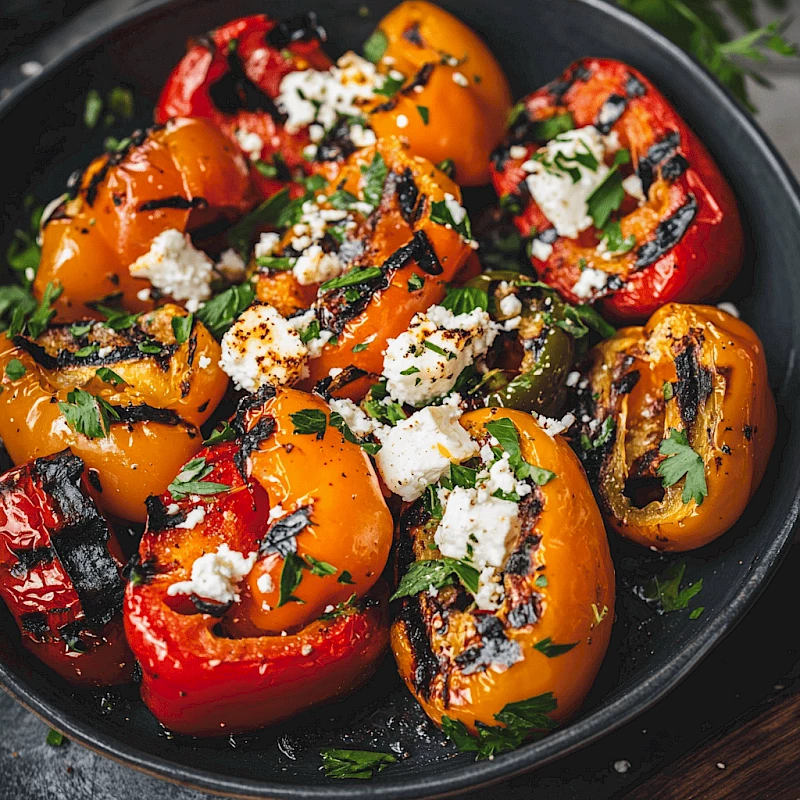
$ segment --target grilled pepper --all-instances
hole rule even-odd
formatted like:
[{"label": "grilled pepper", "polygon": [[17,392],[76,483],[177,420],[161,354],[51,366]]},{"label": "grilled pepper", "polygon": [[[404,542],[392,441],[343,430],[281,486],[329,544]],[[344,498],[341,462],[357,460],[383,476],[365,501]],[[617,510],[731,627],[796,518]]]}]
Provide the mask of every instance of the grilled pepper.
[{"label": "grilled pepper", "polygon": [[[145,497],[163,491],[182,464],[202,447],[199,426],[209,418],[227,389],[227,378],[219,367],[220,347],[200,322],[192,324],[182,308],[167,306],[137,317],[115,317],[105,323],[88,320],[70,325],[55,325],[36,338],[0,335],[0,369],[3,390],[0,394],[0,437],[16,465],[69,448],[87,464],[97,488],[95,499],[103,510],[128,520],[145,521]],[[172,322],[186,326],[184,341],[178,343]]]},{"label": "grilled pepper", "polygon": [[[583,470],[564,439],[550,436],[529,413],[500,409],[482,409],[465,414],[460,422],[475,440],[484,441],[499,433],[494,424],[512,422],[520,442],[514,464],[526,463],[554,475],[529,481],[530,491],[518,501],[518,529],[500,573],[498,608],[475,607],[474,585],[468,594],[463,578],[401,598],[392,627],[391,642],[401,677],[427,714],[450,734],[490,727],[489,733],[502,739],[506,734],[503,711],[532,698],[546,703],[551,714],[532,728],[547,728],[574,715],[591,686],[608,646],[613,616],[615,581],[605,530]],[[448,517],[448,506],[440,522],[429,502],[423,499],[406,508],[399,522],[398,563],[401,577],[424,561],[442,558],[435,539],[438,526]],[[461,562],[459,576],[470,563]],[[500,436],[500,444],[507,446],[508,438]]]},{"label": "grilled pepper", "polygon": [[[385,594],[376,586],[388,556],[394,527],[367,454],[329,424],[330,410],[322,400],[291,389],[277,391],[268,385],[242,401],[231,425],[235,439],[206,448],[183,469],[164,496],[149,498],[148,526],[141,543],[136,573],[126,592],[125,623],[129,642],[143,669],[142,698],[162,723],[173,730],[196,735],[218,735],[259,728],[351,690],[368,678],[378,663],[388,639]],[[203,582],[203,565],[226,554],[239,562],[238,582],[222,571]],[[347,493],[340,492],[341,475],[347,480]]]},{"label": "grilled pepper", "polygon": [[668,304],[653,315],[645,327],[625,328],[590,351],[584,374],[587,382],[579,392],[579,419],[585,419],[578,436],[582,456],[607,523],[622,535],[638,543],[664,551],[684,551],[703,546],[725,533],[739,518],[764,475],[776,434],[776,407],[769,385],[762,345],[753,330],[743,322],[714,307]]},{"label": "grilled pepper", "polygon": [[493,182],[502,202],[516,210],[515,222],[523,235],[530,238],[531,261],[538,275],[570,301],[599,301],[602,312],[619,321],[643,321],[666,302],[698,302],[718,296],[737,275],[742,263],[742,226],[733,193],[702,143],[663,96],[639,71],[614,60],[589,58],[572,64],[561,77],[527,97],[515,109],[504,144],[493,154]]},{"label": "grilled pepper", "polygon": [[489,179],[488,156],[501,140],[512,103],[508,81],[497,61],[480,37],[462,22],[436,5],[418,0],[410,0],[399,5],[380,21],[364,50],[390,78],[400,72],[407,79],[387,101],[385,96],[370,114],[369,122],[378,137],[400,134],[408,138],[412,151],[435,163],[451,160],[456,178],[460,184],[469,186],[486,184]]},{"label": "grilled pepper", "polygon": [[[309,69],[324,70],[332,64],[320,47],[326,36],[312,12],[279,22],[257,15],[236,19],[207,34],[191,41],[186,54],[167,80],[155,110],[156,122],[163,123],[174,117],[197,117],[211,120],[231,138],[256,165],[252,175],[265,198],[277,191],[289,180],[308,171],[309,163],[303,157],[303,150],[310,142],[307,128],[290,133],[285,126],[286,115],[277,108],[275,101],[280,92],[281,80],[290,72]],[[295,192],[301,189],[296,183]]]},{"label": "grilled pepper", "polygon": [[[42,221],[42,258],[32,290],[40,299],[51,282],[64,289],[55,304],[59,319],[68,321],[99,316],[93,305],[113,296],[128,311],[147,310],[163,295],[144,278],[132,276],[130,266],[149,251],[155,238],[166,231],[190,232],[239,215],[252,205],[254,195],[244,161],[224,135],[206,120],[176,119],[146,131],[135,131],[121,150],[96,158],[83,173],[72,177],[66,194]],[[187,295],[173,298],[180,301],[190,299]]]},{"label": "grilled pepper", "polygon": [[24,647],[71,683],[100,686],[130,681],[134,662],[124,635],[121,614],[123,595],[120,553],[116,537],[91,498],[83,461],[66,450],[14,468],[0,477],[0,594],[20,628]]}]

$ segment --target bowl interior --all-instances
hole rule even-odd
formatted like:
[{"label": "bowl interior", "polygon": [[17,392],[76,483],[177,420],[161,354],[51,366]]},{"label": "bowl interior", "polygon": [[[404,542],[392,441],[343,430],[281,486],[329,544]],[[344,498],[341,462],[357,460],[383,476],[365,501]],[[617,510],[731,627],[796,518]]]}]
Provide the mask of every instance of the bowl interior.
[{"label": "bowl interior", "polygon": [[[509,74],[516,97],[542,85],[582,55],[619,57],[640,69],[660,87],[708,145],[739,196],[748,235],[746,268],[729,296],[762,337],[781,408],[781,431],[769,473],[741,522],[721,540],[688,556],[665,558],[611,538],[618,579],[617,619],[608,656],[580,718],[547,739],[491,761],[475,764],[469,755],[460,756],[433,727],[400,684],[390,657],[366,688],[343,702],[307,713],[285,725],[252,736],[203,740],[168,735],[138,701],[135,689],[76,693],[22,651],[13,621],[5,614],[0,629],[0,679],[16,696],[78,740],[151,771],[222,792],[274,797],[414,796],[458,790],[544,763],[601,735],[661,697],[723,635],[750,604],[780,560],[796,516],[800,454],[795,418],[800,395],[794,357],[800,344],[800,322],[796,314],[800,284],[794,277],[796,252],[800,252],[800,207],[794,183],[752,122],[699,68],[660,37],[600,0],[507,0],[493,10],[477,0],[442,1],[445,6],[482,34]],[[307,10],[290,1],[180,0],[125,25],[88,52],[68,57],[60,69],[48,70],[29,90],[7,102],[0,113],[7,139],[23,143],[5,165],[2,240],[7,245],[15,227],[25,227],[24,200],[30,194],[43,203],[60,193],[70,172],[100,152],[105,135],[126,136],[126,126],[88,131],[81,122],[86,91],[122,84],[135,88],[138,123],[147,124],[161,83],[183,52],[185,40],[235,16],[265,11],[279,17]],[[690,620],[687,612],[658,616],[635,596],[634,589],[675,559],[687,562],[686,581],[704,580],[697,602],[706,608],[700,619]],[[322,777],[318,752],[323,745],[383,749],[409,756],[370,782],[337,784]],[[379,18],[395,4],[389,0],[372,0],[368,18],[359,15],[360,0],[316,0],[314,7],[328,32],[331,55],[359,47]]]}]

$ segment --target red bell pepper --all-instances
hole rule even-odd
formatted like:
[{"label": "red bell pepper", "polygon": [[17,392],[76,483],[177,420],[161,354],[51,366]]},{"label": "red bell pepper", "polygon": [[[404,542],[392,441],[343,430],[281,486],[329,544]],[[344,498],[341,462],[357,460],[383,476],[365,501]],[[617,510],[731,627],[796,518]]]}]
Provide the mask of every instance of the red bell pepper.
[{"label": "red bell pepper", "polygon": [[236,19],[191,42],[187,51],[166,82],[155,110],[155,121],[163,122],[172,117],[200,117],[212,120],[240,146],[237,130],[259,136],[263,144],[259,157],[271,175],[253,169],[254,179],[265,197],[281,189],[296,172],[306,173],[308,164],[303,158],[303,150],[310,142],[306,129],[291,135],[283,126],[284,117],[274,104],[283,77],[294,70],[327,69],[332,63],[320,47],[325,35],[312,12],[284,22],[277,22],[262,14]]},{"label": "red bell pepper", "polygon": [[[531,262],[538,275],[572,302],[598,301],[603,312],[620,323],[645,319],[666,302],[697,302],[717,297],[733,280],[742,264],[743,233],[734,195],[706,148],[664,97],[641,73],[625,64],[609,59],[586,58],[571,65],[559,78],[525,98],[513,111],[506,139],[492,157],[492,178],[502,204],[512,211],[518,230],[531,241]],[[612,212],[604,231],[594,224],[574,238],[562,237],[532,197],[527,180],[532,158],[541,159],[544,153],[536,151],[561,132],[593,125],[605,137],[607,166],[615,170],[603,189],[611,199]],[[607,274],[606,285],[575,293],[583,269],[597,269]],[[641,182],[641,202],[621,187],[621,178],[636,174]],[[568,160],[566,168],[577,166]]]},{"label": "red bell pepper", "polygon": [[119,684],[131,680],[134,661],[124,636],[121,614],[123,591],[117,542],[110,527],[91,499],[82,459],[67,450],[31,461],[0,476],[0,594],[20,628],[23,646],[71,683],[96,686]]},{"label": "red bell pepper", "polygon": [[[373,674],[388,644],[387,593],[378,579],[385,563],[392,535],[392,523],[367,456],[358,445],[344,440],[340,431],[328,426],[320,436],[295,432],[291,416],[328,409],[321,400],[292,389],[276,391],[269,386],[243,400],[232,424],[236,439],[204,448],[193,463],[204,483],[217,484],[216,491],[195,485],[183,497],[176,482],[164,496],[148,500],[149,518],[125,597],[125,630],[142,670],[141,697],[160,722],[174,731],[203,737],[259,729],[353,690]],[[221,545],[255,560],[232,598],[199,596],[191,586],[172,594],[169,587],[194,575],[194,562],[205,554],[222,552]],[[352,503],[331,483],[329,470],[347,473]],[[202,519],[190,523],[190,513],[202,506]]]}]

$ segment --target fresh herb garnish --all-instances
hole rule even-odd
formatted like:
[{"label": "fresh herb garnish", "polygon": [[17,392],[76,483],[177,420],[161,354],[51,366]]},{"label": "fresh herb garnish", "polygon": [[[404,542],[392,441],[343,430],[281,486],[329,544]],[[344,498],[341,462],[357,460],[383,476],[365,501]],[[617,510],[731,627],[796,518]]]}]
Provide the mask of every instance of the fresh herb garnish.
[{"label": "fresh herb garnish", "polygon": [[536,466],[530,465],[530,477],[537,485],[542,486],[557,477],[556,473]]},{"label": "fresh herb garnish", "polygon": [[346,273],[323,283],[319,288],[319,292],[326,292],[331,290],[360,284],[381,276],[383,271],[378,267],[355,267]]},{"label": "fresh herb garnish", "polygon": [[197,320],[201,321],[215,338],[220,339],[231,326],[236,319],[253,301],[255,297],[255,292],[251,283],[247,282],[240,285],[231,287],[205,303],[196,313]]},{"label": "fresh herb garnish", "polygon": [[397,78],[388,75],[384,77],[383,84],[375,89],[375,93],[392,98],[399,90],[405,81],[405,77]]},{"label": "fresh herb garnish", "polygon": [[95,89],[90,89],[87,93],[85,101],[83,118],[85,126],[91,130],[95,128],[100,118],[103,107],[103,101],[99,92]]},{"label": "fresh herb garnish", "polygon": [[534,582],[534,585],[539,588],[543,588],[548,586],[548,580],[546,575],[538,575]]},{"label": "fresh herb garnish", "polygon": [[672,399],[674,395],[674,391],[673,384],[667,380],[663,384],[662,389],[665,402]]},{"label": "fresh herb garnish", "polygon": [[297,259],[292,257],[260,256],[255,259],[257,266],[266,269],[273,271],[286,271],[291,269],[295,266]]},{"label": "fresh herb garnish", "polygon": [[23,329],[28,336],[35,339],[39,337],[47,328],[56,311],[51,306],[62,293],[62,287],[50,282],[46,287],[41,301],[26,320],[22,316],[15,313],[12,317],[12,321],[8,329],[9,337],[22,333]]},{"label": "fresh herb garnish", "polygon": [[554,729],[558,725],[547,715],[557,708],[557,700],[550,691],[527,700],[508,704],[494,717],[497,721],[503,723],[504,727],[477,724],[478,736],[472,736],[463,722],[444,716],[442,720],[442,730],[454,743],[461,752],[476,752],[476,760],[492,758],[499,753],[515,749],[527,739],[539,733]]},{"label": "fresh herb garnish", "polygon": [[92,307],[105,317],[103,324],[116,332],[129,329],[136,323],[140,316],[140,313],[135,313],[129,314],[125,310],[111,307],[96,302]]},{"label": "fresh herb garnish", "polygon": [[388,169],[382,155],[377,151],[368,167],[361,166],[361,170],[364,175],[363,196],[365,202],[374,207],[379,206],[382,195],[384,184],[388,173]]},{"label": "fresh herb garnish", "polygon": [[705,610],[703,606],[698,606],[691,611],[688,617],[692,620],[698,619]]},{"label": "fresh herb garnish", "polygon": [[417,105],[416,107],[419,114],[423,122],[426,127],[429,123],[429,107]]},{"label": "fresh herb garnish", "polygon": [[636,237],[632,235],[625,237],[622,236],[621,227],[619,221],[611,221],[604,227],[601,243],[604,242],[606,250],[610,253],[616,255],[620,255],[629,252],[636,244]]},{"label": "fresh herb garnish", "polygon": [[46,744],[50,746],[59,747],[65,745],[68,741],[64,735],[55,729],[50,729],[47,734],[46,739]]},{"label": "fresh herb garnish", "polygon": [[85,358],[96,353],[99,349],[99,345],[95,344],[89,344],[78,349],[73,355],[77,358]]},{"label": "fresh herb garnish", "polygon": [[335,604],[337,605],[333,609],[323,612],[318,619],[327,621],[347,613],[351,610],[358,610],[357,596],[355,592],[346,601]]},{"label": "fresh herb garnish", "polygon": [[228,243],[241,255],[243,259],[247,259],[256,231],[263,226],[276,224],[290,202],[289,191],[287,187],[271,196],[243,218],[227,232]]},{"label": "fresh herb garnish", "polygon": [[354,585],[356,581],[353,581],[351,573],[344,569],[337,579],[337,583],[348,585]]},{"label": "fresh herb garnish", "polygon": [[227,491],[232,487],[224,484],[204,481],[203,478],[207,477],[213,470],[213,466],[206,463],[205,457],[199,457],[191,460],[184,466],[167,488],[174,500],[180,500],[189,494],[210,495]]},{"label": "fresh herb garnish", "polygon": [[293,593],[300,583],[302,579],[302,573],[306,565],[303,559],[296,553],[291,551],[286,554],[279,583],[279,600],[277,606],[280,607],[289,602],[293,602],[304,603],[304,601],[296,597]]},{"label": "fresh herb garnish", "polygon": [[448,158],[443,160],[436,165],[436,168],[445,174],[448,178],[454,179],[456,170],[455,167],[455,163],[452,158]]},{"label": "fresh herb garnish", "polygon": [[328,562],[321,561],[307,554],[304,559],[307,564],[309,569],[313,575],[320,577],[327,577],[335,574],[339,570]]},{"label": "fresh herb garnish", "polygon": [[690,446],[686,432],[670,427],[669,436],[660,442],[659,453],[668,457],[658,466],[658,473],[662,480],[662,485],[666,488],[672,486],[685,476],[685,481],[682,493],[682,501],[686,504],[693,500],[699,507],[708,493],[703,460]]},{"label": "fresh herb garnish", "polygon": [[380,29],[376,29],[367,39],[364,43],[362,49],[365,58],[373,63],[377,63],[382,58],[389,46],[388,38]]},{"label": "fresh herb garnish", "polygon": [[327,425],[327,419],[325,415],[321,410],[315,409],[306,409],[290,414],[294,428],[294,434],[303,435],[315,435],[318,440],[324,437]]},{"label": "fresh herb garnish", "polygon": [[586,335],[592,330],[604,338],[608,338],[616,332],[615,328],[606,321],[591,305],[585,304],[571,306],[565,304],[563,310],[564,318],[556,321],[555,325],[568,333],[576,340]]},{"label": "fresh herb garnish", "polygon": [[413,562],[401,580],[397,589],[390,599],[394,601],[403,597],[416,595],[432,586],[437,589],[452,584],[454,575],[473,594],[477,593],[479,586],[479,571],[472,565],[464,561],[446,557],[440,559],[420,560]]},{"label": "fresh herb garnish", "polygon": [[[571,113],[566,112],[564,113],[555,115],[545,119],[534,121],[531,127],[531,135],[534,140],[541,143],[548,142],[560,135],[575,128],[574,120]],[[524,104],[518,104],[522,107],[518,110],[518,114],[523,112],[525,108]]]},{"label": "fresh herb garnish", "polygon": [[341,210],[349,210],[355,203],[359,202],[357,197],[351,193],[343,189],[338,189],[327,198],[329,203],[334,209]]},{"label": "fresh herb garnish", "polygon": [[11,381],[15,381],[24,376],[26,372],[26,368],[19,359],[13,357],[7,364],[5,370],[5,374]]},{"label": "fresh herb garnish", "polygon": [[157,355],[162,353],[162,347],[160,343],[151,340],[149,341],[137,343],[137,349],[142,353],[148,355]]},{"label": "fresh herb garnish", "polygon": [[487,291],[476,287],[448,287],[446,293],[445,299],[440,304],[445,308],[449,310],[455,315],[459,315],[469,313],[475,309],[488,310],[489,301]]},{"label": "fresh herb garnish", "polygon": [[306,328],[302,329],[299,333],[300,338],[303,343],[306,344],[314,339],[319,338],[321,330],[319,321],[315,318],[310,322]]},{"label": "fresh herb garnish", "polygon": [[109,368],[105,367],[101,367],[96,370],[96,374],[99,379],[108,384],[116,386],[124,384],[125,380],[115,372]]},{"label": "fresh herb garnish", "polygon": [[94,323],[92,322],[88,322],[86,323],[75,323],[70,326],[69,330],[71,335],[77,338],[82,336],[88,333],[93,327]]},{"label": "fresh herb garnish", "polygon": [[352,353],[357,353],[361,352],[365,350],[369,347],[370,342],[368,341],[355,344],[351,349]]},{"label": "fresh herb garnish", "polygon": [[364,403],[364,409],[370,417],[393,426],[399,421],[408,418],[401,405],[390,399],[386,385],[386,380],[384,379],[372,385]]},{"label": "fresh herb garnish", "polygon": [[2,285],[0,289],[0,330],[8,329],[10,337],[19,333],[24,324],[24,320],[33,312],[37,305],[36,301],[26,289],[18,285]]},{"label": "fresh herb garnish", "polygon": [[518,480],[523,480],[529,477],[538,485],[544,485],[558,475],[548,470],[530,464],[522,456],[519,433],[513,421],[505,416],[486,423],[485,427],[489,434],[499,441],[499,445],[509,456],[509,465],[513,469]]},{"label": "fresh herb garnish", "polygon": [[96,397],[83,389],[77,388],[68,393],[66,402],[59,402],[58,407],[68,424],[75,432],[94,439],[107,437],[109,428],[109,417],[119,420],[119,415],[115,408],[101,398]]},{"label": "fresh herb garnish", "polygon": [[547,637],[534,644],[534,649],[540,652],[549,658],[553,658],[565,654],[575,647],[579,642],[575,642],[566,644],[557,644],[553,643],[551,637]]},{"label": "fresh herb garnish", "polygon": [[449,360],[452,360],[456,358],[456,354],[452,351],[447,350],[425,339],[422,343],[423,347],[441,356],[445,357]]},{"label": "fresh herb garnish", "polygon": [[414,272],[408,280],[407,285],[409,292],[417,291],[423,288],[424,284],[424,278]]},{"label": "fresh herb garnish", "polygon": [[443,200],[431,202],[430,218],[432,222],[444,225],[450,225],[459,235],[468,240],[472,238],[472,233],[469,215],[465,213],[463,219],[458,223],[456,223],[446,202]]},{"label": "fresh herb garnish", "polygon": [[690,600],[702,590],[703,582],[702,578],[681,589],[681,584],[686,568],[685,562],[670,564],[661,575],[653,576],[643,588],[642,598],[649,602],[657,603],[661,612],[666,613],[686,609]]},{"label": "fresh herb garnish", "polygon": [[378,772],[397,762],[397,757],[391,754],[378,752],[335,748],[326,748],[320,751],[323,761],[325,776],[330,778],[345,779],[368,779]]},{"label": "fresh herb garnish", "polygon": [[190,313],[185,316],[174,316],[171,320],[171,325],[177,344],[181,345],[187,341],[191,332],[194,318],[193,314]]},{"label": "fresh herb garnish", "polygon": [[582,450],[589,451],[602,447],[610,440],[616,429],[616,420],[609,416],[604,419],[601,427],[600,434],[592,441],[586,434],[582,434],[580,439]]},{"label": "fresh herb garnish", "polygon": [[616,165],[611,168],[602,181],[586,199],[587,212],[592,219],[595,226],[599,229],[604,229],[608,223],[612,213],[620,207],[624,199],[625,194],[622,184],[622,178]]},{"label": "fresh herb garnish", "polygon": [[209,436],[203,443],[206,446],[217,444],[234,440],[236,438],[237,432],[229,425],[227,421],[223,421]]},{"label": "fresh herb garnish", "polygon": [[379,443],[370,441],[366,439],[361,439],[354,434],[347,424],[342,416],[337,412],[331,412],[330,419],[330,425],[341,433],[345,440],[352,443],[357,444],[369,454],[374,455],[381,449],[382,445]]}]

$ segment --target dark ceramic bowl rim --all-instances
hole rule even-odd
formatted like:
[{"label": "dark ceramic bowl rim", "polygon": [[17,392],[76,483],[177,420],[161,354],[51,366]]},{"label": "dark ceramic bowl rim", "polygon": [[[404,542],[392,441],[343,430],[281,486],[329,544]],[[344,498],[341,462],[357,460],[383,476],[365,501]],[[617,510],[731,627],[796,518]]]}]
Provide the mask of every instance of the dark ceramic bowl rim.
[{"label": "dark ceramic bowl rim", "polygon": [[[99,735],[87,721],[72,718],[46,703],[0,662],[0,684],[12,697],[66,736],[94,751],[149,774],[192,788],[240,797],[327,798],[399,798],[443,796],[481,787],[531,770],[569,754],[601,738],[652,707],[684,679],[739,620],[762,592],[787,550],[800,508],[800,485],[798,481],[789,514],[730,605],[705,626],[692,643],[637,688],[603,709],[593,712],[536,743],[530,744],[493,760],[470,763],[441,775],[402,779],[371,784],[348,783],[304,787],[221,775],[188,767],[144,753],[116,739]],[[646,24],[606,0],[572,0],[613,17],[619,23],[633,29],[645,42],[668,53],[693,80],[715,96],[716,102],[735,118],[748,132],[783,185],[786,194],[800,217],[800,187],[782,157],[754,119],[701,64]],[[152,0],[73,44],[47,65],[41,74],[14,89],[0,104],[0,125],[23,97],[117,31],[165,11],[168,6],[183,4],[188,0]]]}]

